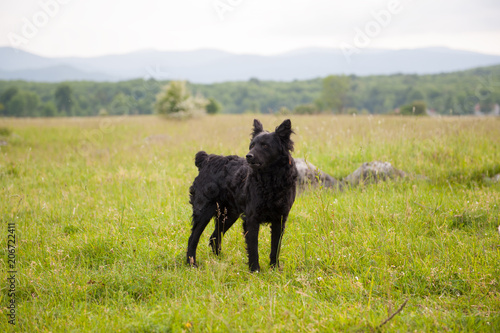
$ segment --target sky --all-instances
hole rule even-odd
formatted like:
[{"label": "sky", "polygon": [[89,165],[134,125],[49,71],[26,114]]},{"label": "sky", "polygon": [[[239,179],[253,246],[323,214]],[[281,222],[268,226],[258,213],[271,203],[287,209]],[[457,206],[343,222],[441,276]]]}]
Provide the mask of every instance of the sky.
[{"label": "sky", "polygon": [[0,46],[13,46],[42,56],[59,57],[74,56],[87,57],[111,54],[120,54],[142,50],[181,51],[201,49],[216,49],[242,54],[272,55],[303,48],[339,48],[345,52],[366,50],[372,48],[392,49],[432,47],[440,46],[483,53],[500,55],[500,0],[374,0],[370,1],[348,0],[148,0],[135,1],[119,0],[0,0]]}]

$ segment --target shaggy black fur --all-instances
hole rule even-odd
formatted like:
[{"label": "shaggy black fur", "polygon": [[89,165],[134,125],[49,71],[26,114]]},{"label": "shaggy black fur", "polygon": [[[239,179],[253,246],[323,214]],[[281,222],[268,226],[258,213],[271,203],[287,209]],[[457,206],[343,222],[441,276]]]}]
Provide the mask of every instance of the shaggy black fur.
[{"label": "shaggy black fur", "polygon": [[277,265],[281,240],[289,212],[295,200],[297,171],[291,153],[294,144],[290,137],[293,132],[290,120],[286,120],[272,133],[265,131],[259,120],[254,120],[254,124],[250,149],[245,159],[237,156],[227,156],[209,155],[203,151],[196,153],[195,164],[200,171],[190,188],[190,202],[193,208],[193,221],[192,232],[188,242],[187,263],[196,266],[196,249],[201,235],[211,219],[215,216],[215,229],[210,238],[210,245],[215,254],[220,254],[222,237],[241,215],[243,221],[244,234],[247,246],[249,269],[253,271],[260,271],[258,251],[258,236],[260,224],[271,223],[271,244],[270,263],[273,268]]}]

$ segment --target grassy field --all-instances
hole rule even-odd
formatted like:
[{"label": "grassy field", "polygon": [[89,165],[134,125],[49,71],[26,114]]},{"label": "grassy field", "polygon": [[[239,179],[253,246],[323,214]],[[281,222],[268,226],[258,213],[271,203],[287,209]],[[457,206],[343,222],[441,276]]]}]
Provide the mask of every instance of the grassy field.
[{"label": "grassy field", "polygon": [[[247,151],[253,116],[212,116],[181,122],[149,117],[69,119],[0,119],[0,140],[8,143],[0,148],[0,174],[1,258],[4,275],[0,284],[0,331],[39,332],[233,332],[418,331],[453,331],[498,332],[500,328],[500,237],[498,231],[500,208],[500,185],[485,178],[500,173],[500,118],[432,118],[292,116],[296,157],[302,157],[339,179],[354,171],[363,161],[384,160],[413,175],[409,179],[366,186],[340,192],[312,187],[299,195],[292,209],[281,252],[281,269],[275,272],[267,267],[270,241],[268,226],[260,234],[261,273],[249,274],[241,225],[233,227],[223,241],[221,258],[211,255],[207,241],[213,227],[209,225],[198,248],[199,269],[189,268],[184,262],[191,221],[187,190],[197,173],[193,154],[202,149],[210,153],[244,155]],[[9,283],[8,234],[15,234],[15,325],[9,324]],[[274,129],[285,117],[259,116],[266,129]]]}]

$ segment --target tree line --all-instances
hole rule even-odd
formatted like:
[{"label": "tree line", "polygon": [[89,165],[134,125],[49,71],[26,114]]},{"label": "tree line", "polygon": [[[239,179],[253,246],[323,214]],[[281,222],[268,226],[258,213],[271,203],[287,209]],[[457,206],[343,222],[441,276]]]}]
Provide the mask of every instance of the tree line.
[{"label": "tree line", "polygon": [[[343,114],[386,114],[390,113],[415,114],[423,113],[427,109],[432,109],[438,114],[467,115],[479,110],[487,113],[500,103],[500,66],[492,66],[465,71],[430,75],[399,74],[380,76],[329,76],[321,78],[288,82],[264,81],[255,78],[242,82],[230,82],[207,84],[184,83],[188,95],[207,100],[204,106],[213,113],[220,111],[224,113],[272,113],[281,112],[309,114],[324,112]],[[40,117],[150,114],[158,112],[166,87],[172,82],[138,79],[119,82],[81,82],[43,83],[20,81],[0,81],[0,116],[15,117]]]}]

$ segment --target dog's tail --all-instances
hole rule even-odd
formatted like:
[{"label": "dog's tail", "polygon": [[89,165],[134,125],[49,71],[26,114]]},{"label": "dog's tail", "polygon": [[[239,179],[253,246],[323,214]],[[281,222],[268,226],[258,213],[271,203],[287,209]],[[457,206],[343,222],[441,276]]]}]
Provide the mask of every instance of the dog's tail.
[{"label": "dog's tail", "polygon": [[208,154],[204,151],[199,151],[195,156],[195,164],[199,171],[201,169],[204,163],[208,158]]}]

